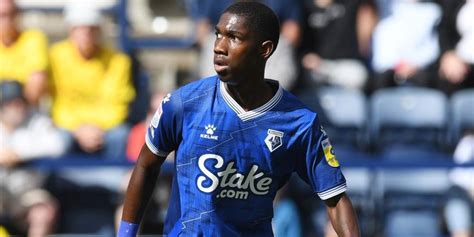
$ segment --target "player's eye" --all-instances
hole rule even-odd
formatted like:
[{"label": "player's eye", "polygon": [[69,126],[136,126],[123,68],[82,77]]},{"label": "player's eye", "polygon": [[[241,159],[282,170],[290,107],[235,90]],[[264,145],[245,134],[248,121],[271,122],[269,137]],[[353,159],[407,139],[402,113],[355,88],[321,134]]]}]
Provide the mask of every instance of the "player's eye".
[{"label": "player's eye", "polygon": [[216,39],[217,38],[222,38],[222,34],[218,33],[220,32],[215,32]]},{"label": "player's eye", "polygon": [[231,34],[230,36],[229,34],[229,39],[233,41],[238,41],[241,39],[235,35]]}]

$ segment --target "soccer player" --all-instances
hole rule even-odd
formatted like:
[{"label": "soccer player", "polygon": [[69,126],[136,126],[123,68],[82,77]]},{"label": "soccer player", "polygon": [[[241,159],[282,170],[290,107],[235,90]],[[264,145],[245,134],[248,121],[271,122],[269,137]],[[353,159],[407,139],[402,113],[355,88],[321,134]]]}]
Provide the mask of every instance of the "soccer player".
[{"label": "soccer player", "polygon": [[359,236],[359,230],[351,202],[345,194],[346,183],[325,132],[319,124],[317,114],[311,111],[294,96],[285,90],[275,81],[264,78],[265,63],[277,46],[279,34],[279,22],[273,11],[259,2],[240,2],[232,5],[225,10],[216,27],[216,37],[214,49],[214,64],[217,75],[191,83],[166,96],[162,103],[162,110],[157,111],[147,131],[146,142],[141,151],[128,187],[123,214],[118,236],[135,236],[138,230],[139,223],[159,173],[161,165],[169,152],[176,151],[173,187],[164,234],[171,236],[273,236],[271,222],[273,211],[273,200],[278,189],[283,186],[294,171],[309,184],[318,196],[326,202],[329,216],[338,236]]}]

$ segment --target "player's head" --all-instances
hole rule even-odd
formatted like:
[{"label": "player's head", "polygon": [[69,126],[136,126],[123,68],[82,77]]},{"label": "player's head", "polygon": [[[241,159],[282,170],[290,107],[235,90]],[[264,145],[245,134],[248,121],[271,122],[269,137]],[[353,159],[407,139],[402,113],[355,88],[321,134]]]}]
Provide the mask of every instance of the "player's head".
[{"label": "player's head", "polygon": [[248,78],[249,74],[261,73],[263,78],[263,74],[266,61],[274,51],[278,43],[280,26],[278,18],[274,12],[268,7],[261,3],[255,2],[238,2],[228,7],[221,16],[219,22],[216,26],[216,39],[214,47],[214,63],[216,72],[219,74],[221,80],[228,82],[235,82],[241,78]]},{"label": "player's head", "polygon": [[276,49],[279,40],[280,30],[280,25],[279,20],[277,16],[272,9],[262,3],[258,2],[248,1],[243,2],[238,2],[234,4],[229,6],[224,12],[238,15],[244,17],[245,21],[244,22],[245,26],[249,28],[259,39],[261,43],[268,40],[274,43],[274,49]]},{"label": "player's head", "polygon": [[14,1],[15,0],[0,0],[0,34],[1,38],[6,37],[12,37],[10,36],[16,34],[18,30],[17,29],[16,19],[18,14],[18,9]]},{"label": "player's head", "polygon": [[90,2],[78,1],[71,1],[66,7],[64,11],[65,19],[70,29],[69,37],[78,49],[82,56],[86,58],[91,58],[94,54],[98,48],[100,43],[100,31],[101,17],[100,10]]}]

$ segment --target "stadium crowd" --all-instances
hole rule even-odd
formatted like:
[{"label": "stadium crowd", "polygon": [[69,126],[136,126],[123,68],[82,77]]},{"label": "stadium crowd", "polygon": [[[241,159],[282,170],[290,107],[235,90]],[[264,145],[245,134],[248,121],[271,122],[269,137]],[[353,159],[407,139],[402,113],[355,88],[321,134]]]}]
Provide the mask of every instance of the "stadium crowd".
[{"label": "stadium crowd", "polygon": [[[277,80],[318,112],[343,166],[358,157],[368,164],[377,160],[429,163],[438,157],[459,164],[474,164],[474,20],[474,0],[261,0],[278,14],[281,22],[280,44],[268,64],[266,76]],[[18,234],[38,237],[56,233],[100,234],[113,235],[123,195],[129,167],[136,160],[151,118],[168,92],[152,86],[145,91],[136,85],[142,67],[136,67],[136,54],[121,52],[102,39],[102,11],[91,1],[71,1],[64,7],[64,21],[67,26],[67,38],[52,43],[40,29],[23,29],[18,22],[23,10],[12,0],[0,0],[0,237]],[[431,177],[428,170],[395,170],[393,176],[359,166],[362,175],[348,175],[349,195],[353,198],[364,236],[441,236],[468,237],[473,235],[474,211],[474,168],[444,168],[434,173],[437,178],[447,177],[446,186],[431,181],[419,181],[418,177]],[[335,236],[319,201],[300,183],[292,180],[275,199],[274,236]],[[212,60],[215,25],[221,12],[233,1],[211,0],[180,0],[194,25],[195,43],[192,48],[200,60],[189,74],[196,79],[214,74]],[[113,173],[112,177],[100,168],[88,179],[95,179],[92,185],[86,180],[35,166],[34,160],[52,159],[49,164],[77,157],[88,160],[95,166],[99,162],[111,162],[124,172]],[[165,217],[172,172],[163,173],[142,227],[143,234],[159,234]],[[413,190],[389,189],[403,175],[413,175]],[[106,185],[119,182],[118,188],[99,187],[103,178]],[[420,187],[434,187],[434,191],[416,192]],[[145,95],[147,101],[138,100]]]}]

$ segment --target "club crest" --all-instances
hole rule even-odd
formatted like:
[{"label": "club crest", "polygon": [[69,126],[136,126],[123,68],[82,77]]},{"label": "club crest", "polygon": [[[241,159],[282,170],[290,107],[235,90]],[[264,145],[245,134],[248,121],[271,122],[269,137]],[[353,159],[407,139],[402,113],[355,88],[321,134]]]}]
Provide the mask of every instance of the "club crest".
[{"label": "club crest", "polygon": [[265,139],[265,143],[270,151],[271,152],[275,151],[277,149],[281,146],[282,146],[283,141],[282,140],[284,133],[282,132],[270,129],[268,129],[268,134],[266,138]]}]

